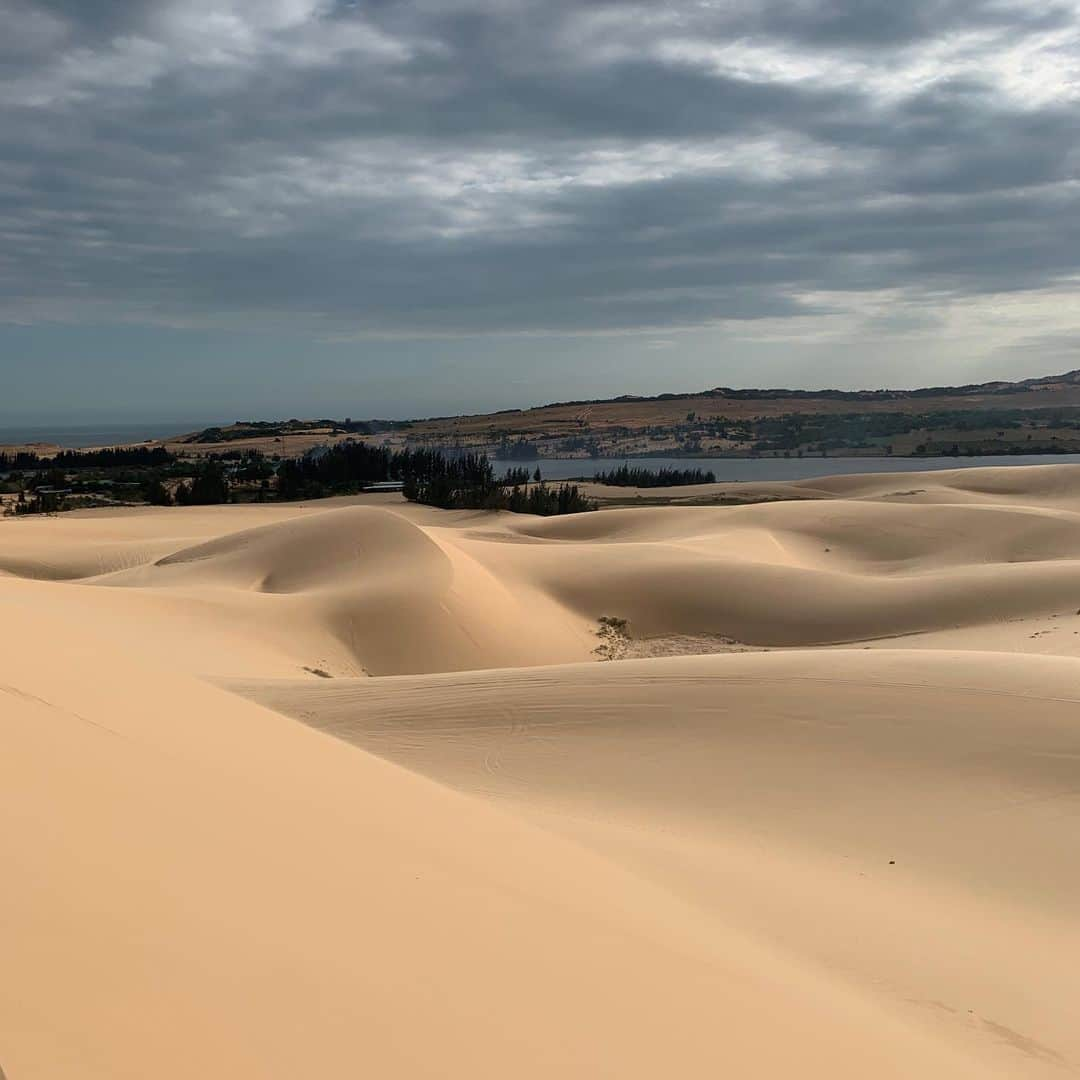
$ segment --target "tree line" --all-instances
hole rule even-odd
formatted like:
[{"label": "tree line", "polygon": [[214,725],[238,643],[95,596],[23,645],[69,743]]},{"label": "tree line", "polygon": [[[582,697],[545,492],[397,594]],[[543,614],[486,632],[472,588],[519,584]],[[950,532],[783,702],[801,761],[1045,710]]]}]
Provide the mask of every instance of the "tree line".
[{"label": "tree line", "polygon": [[355,493],[374,483],[400,480],[407,500],[446,509],[501,509],[548,516],[586,511],[595,508],[575,484],[546,485],[537,472],[531,485],[527,470],[515,468],[499,479],[490,460],[483,454],[466,453],[450,456],[438,450],[424,449],[394,451],[361,443],[344,443],[310,452],[302,458],[282,461],[278,470],[278,498],[286,500]]},{"label": "tree line", "polygon": [[699,468],[685,469],[662,468],[655,470],[639,467],[631,467],[625,464],[618,468],[607,472],[596,473],[594,480],[605,485],[643,488],[693,485],[715,483],[715,474],[711,471],[705,471]]},{"label": "tree line", "polygon": [[[531,478],[526,468],[513,468],[500,479],[487,455],[471,453],[452,455],[429,449],[395,451],[362,443],[349,442],[314,449],[300,458],[271,461],[255,451],[225,453],[193,462],[179,458],[160,448],[143,447],[82,453],[66,451],[50,458],[24,453],[0,456],[0,469],[35,472],[37,485],[70,489],[66,496],[45,495],[26,501],[25,478],[14,477],[7,482],[9,490],[18,490],[19,498],[11,513],[52,512],[96,491],[115,492],[130,490],[152,505],[209,505],[249,499],[290,501],[356,493],[377,482],[399,481],[408,500],[446,509],[500,509],[542,515],[577,513],[595,508],[575,484],[544,484],[538,468]],[[111,476],[85,480],[85,470],[92,467]],[[83,476],[69,481],[68,473],[84,469]]]},{"label": "tree line", "polygon": [[138,468],[152,468],[165,466],[175,461],[175,456],[162,447],[118,447],[84,451],[64,450],[52,455],[43,456],[31,451],[20,451],[13,453],[0,453],[0,471],[24,471],[61,470],[67,472],[91,469]]}]

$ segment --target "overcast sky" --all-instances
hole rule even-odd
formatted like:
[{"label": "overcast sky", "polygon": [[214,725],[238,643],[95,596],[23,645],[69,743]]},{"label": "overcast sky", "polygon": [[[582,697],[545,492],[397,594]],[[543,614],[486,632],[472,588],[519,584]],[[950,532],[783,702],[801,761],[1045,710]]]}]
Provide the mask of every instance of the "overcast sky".
[{"label": "overcast sky", "polygon": [[949,0],[655,0],[646,3],[542,0],[0,0],[0,421],[80,416],[425,415],[587,396],[733,385],[900,386],[1034,375],[1080,367],[1078,124],[1080,97],[1080,3]]}]

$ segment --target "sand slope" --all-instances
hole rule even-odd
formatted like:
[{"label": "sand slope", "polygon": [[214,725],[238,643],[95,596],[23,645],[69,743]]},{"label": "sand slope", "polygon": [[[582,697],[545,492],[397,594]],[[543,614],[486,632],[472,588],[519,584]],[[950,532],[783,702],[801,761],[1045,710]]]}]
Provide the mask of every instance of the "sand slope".
[{"label": "sand slope", "polygon": [[1080,993],[1080,975],[1068,958],[1080,947],[1075,911],[1080,869],[1072,854],[1080,822],[1080,662],[982,653],[857,652],[799,653],[679,658],[422,678],[328,682],[270,681],[234,689],[413,770],[500,803],[565,833],[702,907],[727,928],[734,926],[853,980],[872,996],[971,1041],[1009,1042],[1037,1062],[1080,1063],[1073,1005]]},{"label": "sand slope", "polygon": [[[81,514],[0,524],[0,862],[6,874],[0,897],[0,1065],[8,1077],[569,1076],[1053,1077],[1080,1072],[1075,1028],[1080,766],[1080,469],[1048,467],[812,481],[794,503],[631,509],[558,520],[421,510],[387,497],[310,504]],[[799,649],[593,663],[598,615],[629,617],[634,633]]]}]

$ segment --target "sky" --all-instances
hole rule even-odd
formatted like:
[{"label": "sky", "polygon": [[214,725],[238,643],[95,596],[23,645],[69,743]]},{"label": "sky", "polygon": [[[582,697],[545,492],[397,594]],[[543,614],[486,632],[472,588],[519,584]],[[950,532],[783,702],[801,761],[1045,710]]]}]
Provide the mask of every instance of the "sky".
[{"label": "sky", "polygon": [[0,0],[0,422],[337,415],[396,417],[439,415],[590,397],[736,386],[905,387],[1033,376],[1080,367],[1080,1],[939,0],[305,0]]}]

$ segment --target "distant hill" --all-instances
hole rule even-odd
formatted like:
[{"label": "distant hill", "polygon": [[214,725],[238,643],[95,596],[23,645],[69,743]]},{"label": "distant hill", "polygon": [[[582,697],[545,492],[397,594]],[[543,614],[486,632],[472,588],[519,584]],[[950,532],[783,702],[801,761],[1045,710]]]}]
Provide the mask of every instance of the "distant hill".
[{"label": "distant hill", "polygon": [[984,408],[988,406],[1030,408],[1061,406],[1080,406],[1080,369],[1066,373],[1012,382],[1004,381],[900,390],[892,389],[840,390],[836,389],[806,390],[782,388],[745,388],[718,387],[700,392],[666,393],[653,396],[625,395],[611,398],[563,401],[528,409],[414,421],[413,428],[418,431],[448,427],[465,430],[525,422],[558,423],[588,414],[591,423],[619,424],[648,418],[674,417],[682,409],[694,409],[704,415],[738,418],[751,415],[846,411],[857,405],[870,411]]},{"label": "distant hill", "polygon": [[1080,369],[1061,374],[1021,380],[911,389],[817,390],[718,387],[704,391],[557,402],[534,408],[398,422],[335,420],[246,421],[169,441],[182,452],[251,447],[292,457],[317,444],[358,437],[396,444],[479,449],[502,458],[662,456],[770,456],[806,454],[925,456],[941,454],[1080,453]]},{"label": "distant hill", "polygon": [[[1022,395],[1048,391],[1058,393],[1080,390],[1080,369],[1065,373],[1011,382],[999,380],[982,383],[909,389],[868,389],[852,391],[833,389],[812,390],[779,388],[744,388],[718,387],[704,391],[684,393],[663,393],[655,396],[625,395],[604,399],[587,399],[554,403],[524,411],[535,412],[550,409],[587,406],[714,399],[737,401],[784,401],[899,402],[911,400],[924,401],[937,398],[950,400],[967,397]],[[507,410],[497,415],[523,410]],[[1080,405],[1080,392],[1075,402]]]}]

